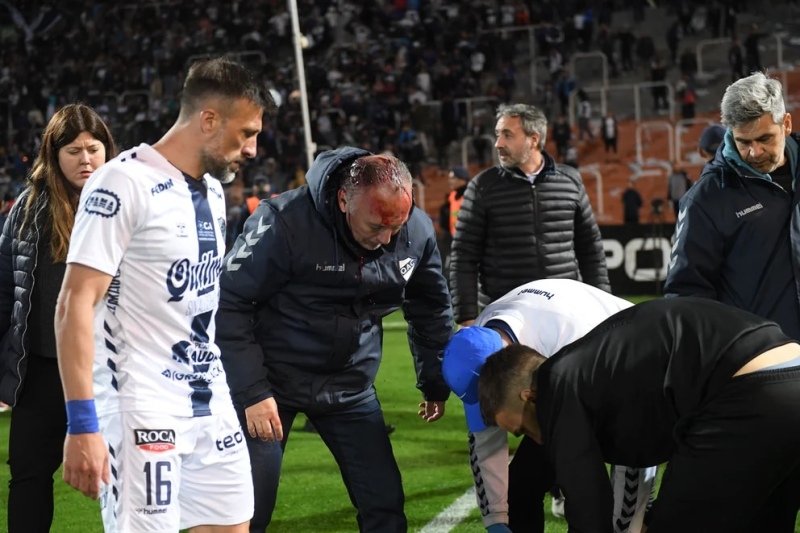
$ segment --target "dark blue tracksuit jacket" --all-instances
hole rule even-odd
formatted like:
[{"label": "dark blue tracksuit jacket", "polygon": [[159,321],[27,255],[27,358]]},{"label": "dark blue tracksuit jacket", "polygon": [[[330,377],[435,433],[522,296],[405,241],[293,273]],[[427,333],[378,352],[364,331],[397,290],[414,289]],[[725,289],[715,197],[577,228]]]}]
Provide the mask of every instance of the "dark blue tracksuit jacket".
[{"label": "dark blue tracksuit jacket", "polygon": [[786,140],[786,153],[794,180],[794,191],[786,191],[767,176],[759,174],[741,160],[729,130],[714,160],[706,165],[701,176],[680,201],[670,265],[664,291],[667,296],[697,296],[710,298],[748,311],[778,323],[787,335],[800,341],[800,193],[797,189],[799,135],[791,134]]},{"label": "dark blue tracksuit jacket", "polygon": [[367,401],[375,397],[374,382],[382,354],[382,318],[401,307],[408,324],[408,338],[416,369],[417,385],[427,401],[447,400],[450,391],[442,377],[440,356],[452,333],[453,316],[433,226],[425,211],[414,208],[407,223],[388,245],[375,252],[362,250],[354,243],[336,202],[337,183],[330,183],[334,170],[369,152],[348,147],[320,154],[307,174],[307,185],[261,202],[248,221],[222,266],[220,307],[216,317],[217,339],[234,401],[245,408],[273,395],[283,408],[320,412]]}]

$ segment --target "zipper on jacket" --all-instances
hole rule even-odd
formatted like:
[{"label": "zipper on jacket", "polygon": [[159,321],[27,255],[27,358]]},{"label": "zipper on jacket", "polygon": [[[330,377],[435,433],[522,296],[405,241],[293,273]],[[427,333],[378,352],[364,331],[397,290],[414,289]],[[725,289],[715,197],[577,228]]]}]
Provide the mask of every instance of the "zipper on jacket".
[{"label": "zipper on jacket", "polygon": [[42,209],[46,206],[47,202],[45,201],[37,209],[34,215],[34,247],[35,253],[33,269],[31,271],[31,287],[28,296],[28,305],[27,312],[24,318],[24,323],[20,338],[22,355],[17,365],[17,373],[19,377],[19,382],[14,392],[14,406],[18,401],[18,394],[24,380],[21,375],[20,367],[26,356],[26,349],[25,336],[27,332],[28,324],[28,320],[31,310],[32,295],[35,283],[35,269],[38,263],[39,243],[40,238],[39,225],[39,215]]},{"label": "zipper on jacket", "polygon": [[538,277],[541,279],[546,277],[545,273],[543,270],[543,263],[542,259],[544,256],[541,247],[542,247],[539,229],[539,220],[538,216],[539,212],[538,207],[538,198],[535,183],[531,185],[531,189],[533,209],[534,236],[536,240],[537,264]]}]

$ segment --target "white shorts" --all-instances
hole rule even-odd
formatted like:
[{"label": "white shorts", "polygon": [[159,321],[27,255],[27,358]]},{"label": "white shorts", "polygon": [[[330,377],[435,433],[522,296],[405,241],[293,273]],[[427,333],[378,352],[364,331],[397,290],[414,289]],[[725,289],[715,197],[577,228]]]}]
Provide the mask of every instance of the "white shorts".
[{"label": "white shorts", "polygon": [[101,495],[101,512],[106,533],[172,532],[201,525],[234,525],[249,521],[253,516],[254,506],[251,467],[245,438],[235,413],[232,409],[229,414],[191,418],[170,416],[159,413],[126,412],[100,417],[100,429],[110,451],[111,484],[102,486]]}]

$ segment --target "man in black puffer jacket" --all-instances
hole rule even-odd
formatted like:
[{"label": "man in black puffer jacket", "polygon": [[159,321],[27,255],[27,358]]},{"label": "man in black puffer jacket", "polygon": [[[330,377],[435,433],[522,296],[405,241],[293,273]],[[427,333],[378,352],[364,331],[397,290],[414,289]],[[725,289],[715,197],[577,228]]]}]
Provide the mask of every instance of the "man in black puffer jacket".
[{"label": "man in black puffer jacket", "polygon": [[497,114],[496,147],[501,164],[481,172],[468,185],[458,218],[452,249],[450,272],[450,287],[456,323],[469,326],[479,313],[480,309],[516,287],[537,279],[550,278],[581,279],[586,283],[610,292],[610,288],[600,232],[579,173],[571,167],[555,163],[552,157],[544,151],[548,119],[534,106],[522,104],[500,105]]}]

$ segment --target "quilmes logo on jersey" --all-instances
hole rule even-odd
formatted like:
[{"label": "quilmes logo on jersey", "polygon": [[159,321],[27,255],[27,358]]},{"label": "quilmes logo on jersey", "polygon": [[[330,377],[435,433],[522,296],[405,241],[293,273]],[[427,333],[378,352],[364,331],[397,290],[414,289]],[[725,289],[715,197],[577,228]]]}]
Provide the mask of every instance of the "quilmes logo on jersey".
[{"label": "quilmes logo on jersey", "polygon": [[142,450],[154,452],[163,452],[175,449],[176,445],[175,436],[175,431],[171,429],[134,429],[135,445]]},{"label": "quilmes logo on jersey", "polygon": [[171,296],[168,302],[177,302],[182,300],[187,290],[194,291],[201,291],[215,285],[222,270],[222,259],[216,256],[216,251],[208,251],[203,254],[200,261],[196,264],[191,264],[189,259],[181,259],[174,262],[167,273],[166,285]]},{"label": "quilmes logo on jersey", "polygon": [[399,261],[400,272],[403,278],[407,281],[409,280],[416,265],[414,258],[407,258]]},{"label": "quilmes logo on jersey", "polygon": [[118,213],[120,206],[120,200],[117,194],[111,191],[103,189],[96,189],[89,194],[84,203],[84,209],[86,213],[100,216],[106,218],[110,218],[114,216]]}]

